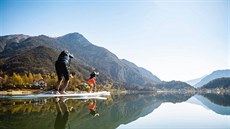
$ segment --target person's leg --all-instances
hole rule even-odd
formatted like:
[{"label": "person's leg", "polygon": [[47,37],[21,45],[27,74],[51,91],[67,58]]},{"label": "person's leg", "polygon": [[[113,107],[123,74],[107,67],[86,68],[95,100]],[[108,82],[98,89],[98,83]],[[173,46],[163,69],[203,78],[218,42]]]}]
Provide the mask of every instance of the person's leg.
[{"label": "person's leg", "polygon": [[63,85],[61,86],[60,91],[61,94],[66,94],[66,92],[65,91],[69,83],[69,80],[64,79]]},{"label": "person's leg", "polygon": [[68,69],[67,64],[64,64],[63,67],[63,71],[62,72],[64,77],[64,81],[62,87],[61,85],[60,92],[61,94],[65,94],[65,91],[69,83],[70,76],[69,67]]},{"label": "person's leg", "polygon": [[58,80],[56,88],[56,91],[59,91],[62,83],[62,80]]},{"label": "person's leg", "polygon": [[59,93],[59,90],[61,86],[62,80],[62,76],[63,76],[62,72],[62,68],[60,62],[56,62],[55,65],[55,67],[58,78],[57,84],[55,88],[56,93]]},{"label": "person's leg", "polygon": [[93,85],[92,84],[88,85],[90,86],[89,92],[91,93],[93,90]]},{"label": "person's leg", "polygon": [[93,92],[96,92],[96,86],[94,84],[93,88]]}]

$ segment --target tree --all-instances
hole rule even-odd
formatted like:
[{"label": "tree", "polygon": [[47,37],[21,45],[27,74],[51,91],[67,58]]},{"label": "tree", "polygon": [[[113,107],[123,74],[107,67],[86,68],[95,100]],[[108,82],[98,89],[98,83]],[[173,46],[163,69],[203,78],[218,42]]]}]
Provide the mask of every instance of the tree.
[{"label": "tree", "polygon": [[8,84],[10,83],[9,76],[8,75],[4,75],[3,80],[3,84],[7,85]]},{"label": "tree", "polygon": [[28,85],[29,83],[29,79],[27,75],[25,73],[22,78],[23,79],[23,83],[24,85]]},{"label": "tree", "polygon": [[21,76],[19,74],[13,73],[12,79],[13,83],[13,84],[18,85],[23,85],[23,80]]},{"label": "tree", "polygon": [[46,75],[48,76],[44,79],[47,84],[47,85],[52,87],[57,85],[57,81],[58,81],[57,77],[52,77],[54,76]]},{"label": "tree", "polygon": [[70,77],[69,88],[73,88],[78,85],[80,84],[78,79],[74,76],[75,77],[71,78]]},{"label": "tree", "polygon": [[32,73],[29,73],[28,78],[28,83],[31,84],[33,83],[33,77]]},{"label": "tree", "polygon": [[34,74],[33,76],[34,78],[33,77],[34,81],[37,81],[43,79],[42,75],[40,73],[38,74]]}]

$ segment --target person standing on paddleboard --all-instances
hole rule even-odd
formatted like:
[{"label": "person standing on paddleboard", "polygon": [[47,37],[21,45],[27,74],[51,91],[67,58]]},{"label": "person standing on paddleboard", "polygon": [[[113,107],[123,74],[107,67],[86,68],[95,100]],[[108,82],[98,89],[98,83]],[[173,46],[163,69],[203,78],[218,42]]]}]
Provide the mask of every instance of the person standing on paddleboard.
[{"label": "person standing on paddleboard", "polygon": [[90,78],[88,79],[88,83],[93,92],[97,91],[96,90],[96,76],[100,75],[99,74],[99,72],[94,72],[96,71],[92,72],[90,75]]},{"label": "person standing on paddleboard", "polygon": [[[66,94],[65,90],[68,85],[70,77],[70,66],[71,58],[75,57],[66,50],[65,50],[61,52],[56,62],[55,63],[55,67],[58,78],[58,80],[56,88],[56,94]],[[63,78],[62,80],[62,78],[64,77],[64,81],[62,86],[61,86]]]}]

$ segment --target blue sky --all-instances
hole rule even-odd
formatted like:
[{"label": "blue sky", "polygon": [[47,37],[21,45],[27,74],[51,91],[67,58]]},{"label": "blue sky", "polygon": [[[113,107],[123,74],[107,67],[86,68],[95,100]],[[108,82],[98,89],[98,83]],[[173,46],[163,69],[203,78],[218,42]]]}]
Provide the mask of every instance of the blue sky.
[{"label": "blue sky", "polygon": [[230,68],[230,56],[229,19],[229,0],[115,0],[64,0],[19,0],[0,0],[0,35],[19,34],[25,34],[35,36],[43,34],[53,37],[61,36],[73,32],[78,32],[85,36],[89,41],[98,46],[104,47],[117,55],[120,59],[124,58],[136,64],[149,70],[161,79],[166,81],[173,80],[180,80],[184,81],[200,77],[206,74],[210,74],[214,70]]}]

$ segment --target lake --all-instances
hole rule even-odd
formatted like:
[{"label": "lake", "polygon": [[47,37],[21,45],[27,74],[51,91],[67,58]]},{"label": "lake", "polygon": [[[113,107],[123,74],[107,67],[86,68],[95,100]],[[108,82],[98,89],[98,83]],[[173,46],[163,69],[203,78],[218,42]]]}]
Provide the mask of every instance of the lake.
[{"label": "lake", "polygon": [[145,93],[138,94],[112,95],[105,100],[95,99],[86,100],[86,99],[81,100],[74,98],[50,98],[26,100],[16,100],[0,99],[0,129],[116,129],[114,128],[123,129],[230,129],[230,95],[204,94],[200,95],[186,94],[173,94],[159,93],[155,94]]}]

